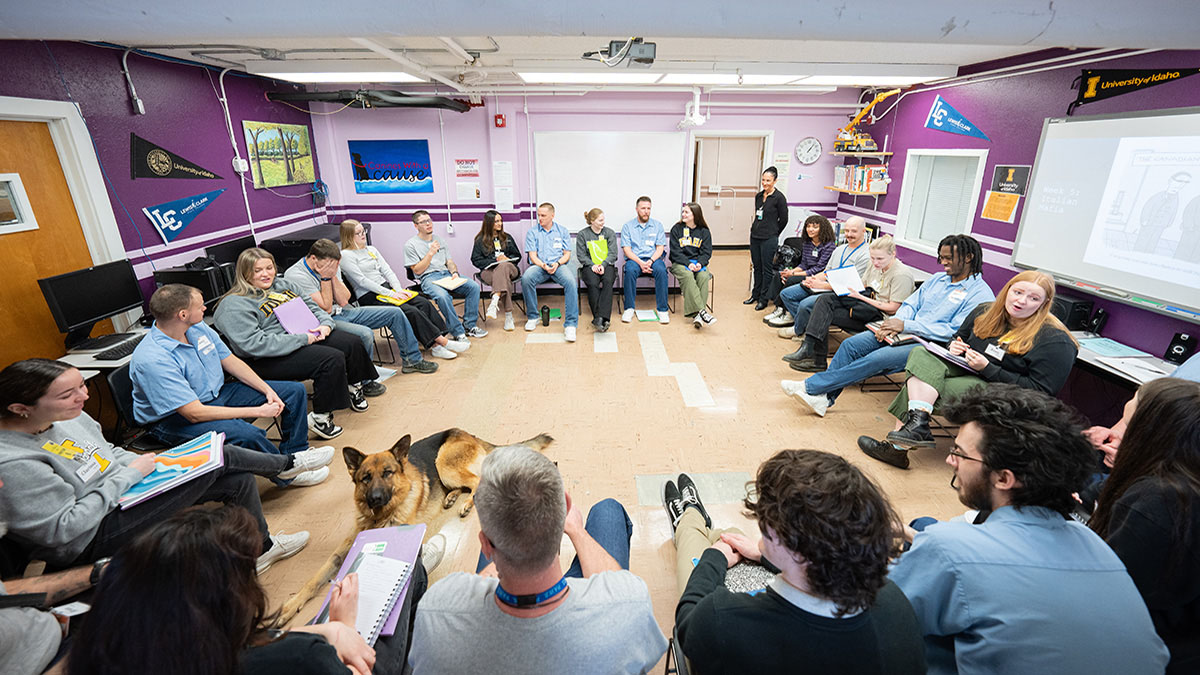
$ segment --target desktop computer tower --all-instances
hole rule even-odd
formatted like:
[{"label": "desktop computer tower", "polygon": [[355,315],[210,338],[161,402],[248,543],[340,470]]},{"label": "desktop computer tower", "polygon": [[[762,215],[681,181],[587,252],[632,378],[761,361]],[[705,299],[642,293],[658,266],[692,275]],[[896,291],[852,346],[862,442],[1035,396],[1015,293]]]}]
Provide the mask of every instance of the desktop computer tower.
[{"label": "desktop computer tower", "polygon": [[178,267],[155,270],[154,275],[156,286],[160,286],[173,283],[184,284],[199,289],[206,304],[210,305],[218,298],[231,288],[235,267],[233,263],[225,263],[220,265],[197,270],[186,269],[185,267]]},{"label": "desktop computer tower", "polygon": [[1060,293],[1055,296],[1051,309],[1051,313],[1064,323],[1069,330],[1085,330],[1095,303],[1091,300],[1087,300]]}]

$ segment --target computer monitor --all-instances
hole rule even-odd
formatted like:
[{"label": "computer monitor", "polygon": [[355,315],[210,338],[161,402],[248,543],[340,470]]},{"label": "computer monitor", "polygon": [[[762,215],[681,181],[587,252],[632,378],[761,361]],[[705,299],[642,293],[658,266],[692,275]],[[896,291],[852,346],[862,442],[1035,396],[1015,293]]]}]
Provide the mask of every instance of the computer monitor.
[{"label": "computer monitor", "polygon": [[131,310],[143,308],[143,297],[131,263],[127,259],[37,280],[52,315],[60,331],[67,334],[66,345],[68,349],[87,339],[95,323]]},{"label": "computer monitor", "polygon": [[253,235],[249,235],[244,237],[213,245],[205,248],[205,255],[213,257],[219,263],[236,263],[238,257],[243,250],[257,246],[257,244]]}]

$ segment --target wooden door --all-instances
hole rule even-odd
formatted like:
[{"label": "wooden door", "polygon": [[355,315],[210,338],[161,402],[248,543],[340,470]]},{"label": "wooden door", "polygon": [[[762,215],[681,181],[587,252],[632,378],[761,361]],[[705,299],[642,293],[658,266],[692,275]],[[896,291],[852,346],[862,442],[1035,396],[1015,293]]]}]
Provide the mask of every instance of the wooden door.
[{"label": "wooden door", "polygon": [[754,196],[760,190],[759,181],[762,167],[764,138],[760,137],[701,137],[697,139],[695,177],[693,198],[702,208],[713,235],[713,243],[717,245],[748,245],[750,224],[754,211]]},{"label": "wooden door", "polygon": [[[42,122],[0,121],[0,173],[16,173],[20,176],[39,227],[37,230],[0,235],[0,258],[3,262],[3,280],[0,284],[0,367],[21,359],[34,357],[57,358],[65,353],[63,338],[50,313],[36,279],[93,266],[93,262],[47,124]],[[114,332],[110,320],[96,324],[94,335]]]}]

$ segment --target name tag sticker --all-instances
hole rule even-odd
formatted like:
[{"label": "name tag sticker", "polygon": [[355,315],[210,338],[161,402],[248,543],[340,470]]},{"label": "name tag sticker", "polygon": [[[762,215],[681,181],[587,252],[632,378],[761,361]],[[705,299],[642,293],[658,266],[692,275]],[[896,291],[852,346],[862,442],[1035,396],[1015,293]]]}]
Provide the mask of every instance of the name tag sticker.
[{"label": "name tag sticker", "polygon": [[86,460],[83,465],[78,468],[75,473],[80,481],[85,483],[88,482],[100,472],[100,464],[94,456]]},{"label": "name tag sticker", "polygon": [[986,355],[998,361],[1002,360],[1006,353],[1004,348],[997,344],[991,344],[986,347],[985,352]]},{"label": "name tag sticker", "polygon": [[650,246],[654,246],[655,244],[655,239],[653,238],[648,238],[645,243],[646,245]]},{"label": "name tag sticker", "polygon": [[197,348],[200,353],[205,354],[209,354],[215,350],[215,346],[207,336],[201,335],[197,342]]},{"label": "name tag sticker", "polygon": [[960,288],[952,291],[948,296],[948,301],[952,303],[959,303],[963,301],[967,295],[967,290]]}]

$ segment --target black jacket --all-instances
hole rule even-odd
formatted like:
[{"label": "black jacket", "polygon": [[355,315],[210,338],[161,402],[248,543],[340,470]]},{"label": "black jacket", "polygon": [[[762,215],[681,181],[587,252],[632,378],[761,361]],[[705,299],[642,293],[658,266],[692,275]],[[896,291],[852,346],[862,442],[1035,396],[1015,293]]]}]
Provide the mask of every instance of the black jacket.
[{"label": "black jacket", "polygon": [[[471,256],[471,263],[481,271],[496,263],[495,256],[494,241],[485,241],[476,237]],[[502,249],[506,256],[514,261],[515,266],[522,257],[513,237],[504,231]]]},{"label": "black jacket", "polygon": [[[764,192],[760,191],[755,198],[755,215],[751,225],[750,234],[751,239],[776,239],[787,225],[789,215],[786,196],[777,188],[769,197],[764,197]],[[758,219],[757,212],[761,208],[763,212],[762,220]]]},{"label": "black jacket", "polygon": [[1044,325],[1036,336],[1032,347],[1024,354],[1005,353],[1001,359],[985,354],[989,345],[995,345],[1000,336],[984,339],[975,336],[972,329],[976,318],[990,307],[992,303],[985,303],[980,305],[967,316],[956,335],[964,341],[974,350],[986,356],[989,362],[983,371],[975,374],[989,382],[1005,382],[1055,395],[1065,383],[1074,365],[1078,348],[1069,334],[1049,324]]}]

